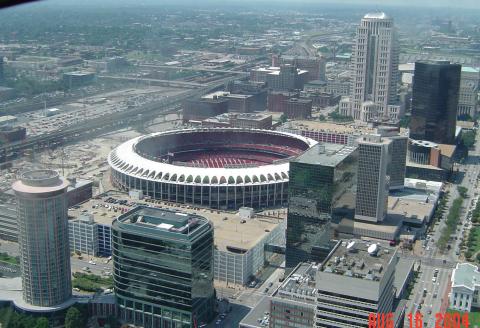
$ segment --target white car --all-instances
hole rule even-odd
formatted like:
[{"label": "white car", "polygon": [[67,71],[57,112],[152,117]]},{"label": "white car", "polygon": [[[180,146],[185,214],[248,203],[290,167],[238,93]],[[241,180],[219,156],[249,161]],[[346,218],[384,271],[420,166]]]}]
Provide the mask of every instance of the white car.
[{"label": "white car", "polygon": [[92,265],[96,265],[97,264],[93,261],[91,259],[88,263]]},{"label": "white car", "polygon": [[433,281],[435,284],[436,280],[436,277],[433,277],[432,279],[432,283]]}]

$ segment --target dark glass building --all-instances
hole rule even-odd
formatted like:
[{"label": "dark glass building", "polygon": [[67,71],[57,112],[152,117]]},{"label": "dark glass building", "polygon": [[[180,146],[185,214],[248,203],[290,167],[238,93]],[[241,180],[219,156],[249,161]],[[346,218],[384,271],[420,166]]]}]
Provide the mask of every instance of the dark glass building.
[{"label": "dark glass building", "polygon": [[416,62],[413,82],[412,111],[410,126],[410,138],[418,140],[424,140],[442,144],[453,144],[455,141],[456,122],[461,70],[461,65],[457,64],[451,64],[447,61],[440,61],[438,62]]},{"label": "dark glass building", "polygon": [[320,261],[327,256],[331,246],[331,240],[333,236],[332,230],[330,225],[332,218],[353,217],[354,213],[356,176],[357,168],[357,152],[355,148],[334,144],[318,144],[298,157],[290,163],[289,184],[289,199],[286,238],[286,269],[293,269],[298,263],[306,261]]},{"label": "dark glass building", "polygon": [[167,328],[165,327],[178,328],[197,327],[211,320],[214,314],[215,294],[213,283],[213,225],[206,219],[200,216],[148,207],[138,207],[117,218],[112,225],[112,237],[114,272],[114,285],[121,318],[127,322],[144,327]]}]

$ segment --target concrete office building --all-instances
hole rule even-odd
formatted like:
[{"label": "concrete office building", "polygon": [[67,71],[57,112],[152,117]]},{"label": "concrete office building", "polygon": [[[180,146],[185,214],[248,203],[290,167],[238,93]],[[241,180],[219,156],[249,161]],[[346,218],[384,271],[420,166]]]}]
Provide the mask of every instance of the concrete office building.
[{"label": "concrete office building", "polygon": [[31,170],[23,173],[18,180],[12,186],[17,199],[17,212],[18,222],[22,280],[23,290],[23,299],[27,304],[44,307],[57,306],[71,299],[71,284],[70,255],[68,235],[67,210],[67,199],[66,195],[68,182],[59,176],[57,172],[50,170]]},{"label": "concrete office building", "polygon": [[285,91],[299,89],[303,89],[304,85],[307,81],[307,71],[299,69],[292,65],[286,64],[279,67],[262,67],[253,69],[250,73],[250,79],[255,82],[265,82],[268,89],[280,91]]},{"label": "concrete office building", "polygon": [[200,98],[204,99],[208,99],[212,100],[217,99],[228,99],[228,112],[249,113],[254,111],[255,104],[255,100],[253,95],[247,94],[234,94],[227,91],[217,91],[205,95]]},{"label": "concrete office building", "polygon": [[334,79],[329,79],[325,81],[323,80],[315,80],[307,82],[304,86],[304,91],[309,92],[318,92],[330,94],[334,95],[335,97],[340,96],[349,97],[350,93],[351,82],[350,82],[349,78],[342,78],[338,77]]},{"label": "concrete office building", "polygon": [[324,57],[304,56],[280,56],[280,64],[289,64],[298,68],[299,69],[308,71],[306,79],[307,81],[318,80],[325,80],[326,65],[326,61]]},{"label": "concrete office building", "polygon": [[290,176],[288,202],[288,214],[286,236],[286,269],[292,269],[301,262],[308,261],[321,261],[330,252],[332,232],[330,226],[332,216],[348,216],[353,217],[354,201],[354,188],[356,181],[357,163],[357,153],[355,148],[332,144],[318,144],[290,162]]},{"label": "concrete office building", "polygon": [[457,263],[452,275],[451,280],[452,285],[449,297],[449,305],[451,309],[464,312],[470,312],[472,308],[478,308],[480,305],[479,297],[478,296],[480,288],[480,273],[477,266],[469,263]]},{"label": "concrete office building", "polygon": [[394,311],[394,302],[395,294],[394,283],[395,269],[398,259],[395,248],[384,245],[371,244],[361,240],[344,241],[336,246],[335,250],[331,252],[316,274],[316,304],[315,323],[316,327],[369,327],[369,313],[388,313]]},{"label": "concrete office building", "polygon": [[239,325],[240,328],[260,328],[264,327],[287,328],[291,327],[302,328],[312,328],[314,325],[315,305],[316,301],[315,294],[315,277],[317,266],[311,263],[300,263],[285,279],[285,280],[271,296],[266,296],[259,301],[242,320]]},{"label": "concrete office building", "polygon": [[461,70],[461,65],[455,64],[451,64],[447,61],[432,61],[430,62],[415,62],[415,69],[412,96],[412,112],[410,124],[410,138],[417,140],[424,140],[442,144],[454,144],[455,142],[457,109],[458,105]]},{"label": "concrete office building", "polygon": [[98,230],[97,225],[94,221],[93,215],[83,214],[77,219],[69,220],[68,224],[69,228],[69,235],[70,251],[73,252],[77,251],[91,256],[98,256]]},{"label": "concrete office building", "polygon": [[226,90],[232,94],[250,95],[253,101],[252,108],[253,111],[263,111],[266,109],[267,101],[267,88],[265,82],[259,82],[249,81],[237,80],[231,82],[226,85]]},{"label": "concrete office building", "polygon": [[4,240],[18,242],[18,232],[17,215],[15,205],[11,204],[0,204],[0,239]]},{"label": "concrete office building", "polygon": [[355,212],[355,219],[360,221],[379,222],[383,221],[387,213],[387,207],[389,188],[389,178],[387,174],[387,170],[390,158],[389,153],[389,149],[392,141],[387,138],[382,138],[378,133],[361,137],[358,141],[358,166],[357,189]]},{"label": "concrete office building", "polygon": [[228,127],[239,128],[262,129],[272,129],[272,115],[261,113],[225,113],[217,116],[206,119],[201,122],[202,127]]},{"label": "concrete office building", "polygon": [[[239,212],[223,211],[204,211],[204,215],[214,226],[215,231],[214,242],[215,246],[214,255],[214,277],[217,282],[231,286],[235,285],[240,286],[248,284],[253,276],[263,269],[266,263],[272,260],[274,254],[269,247],[274,246],[285,247],[285,235],[286,215],[280,211],[275,214],[271,212],[256,213],[251,217],[245,217],[240,214],[242,207]],[[84,253],[88,253],[79,249],[80,245],[88,249],[94,249],[98,252],[98,256],[111,256],[111,229],[112,221],[118,214],[98,205],[103,204],[103,200],[92,200],[70,210],[69,215],[75,219],[69,221],[69,224],[92,226],[96,231],[89,230],[89,226],[78,228],[84,233],[77,233],[74,239],[70,238],[70,246],[72,250],[78,250]],[[83,217],[93,215],[95,221],[91,224],[88,220],[78,220]],[[181,209],[186,213],[193,213],[199,211],[193,208]],[[134,201],[138,204],[149,205],[149,201]],[[130,202],[133,200],[126,195],[121,198]],[[91,211],[93,207],[95,214],[85,214],[84,211]],[[89,238],[90,234],[98,238],[93,241]],[[122,206],[121,213],[127,208]],[[177,210],[174,206],[170,210]]]},{"label": "concrete office building", "polygon": [[475,118],[477,114],[477,104],[479,88],[480,74],[480,69],[472,67],[462,66],[461,71],[461,78],[459,92],[459,99],[458,103],[457,114],[458,118],[463,119],[467,118],[467,115],[471,117],[471,118]]},{"label": "concrete office building", "polygon": [[285,101],[285,110],[284,114],[290,119],[306,119],[311,117],[312,109],[312,100],[307,98],[291,98]]},{"label": "concrete office building", "polygon": [[190,120],[202,120],[214,116],[228,112],[228,99],[220,98],[217,97],[213,98],[201,98],[189,99],[184,102],[182,114],[183,114],[183,122],[187,122]]},{"label": "concrete office building", "polygon": [[146,207],[138,207],[118,217],[113,223],[112,230],[115,296],[120,310],[120,318],[126,322],[145,327],[197,327],[211,320],[214,314],[215,294],[213,283],[213,225],[206,219],[197,215]]},{"label": "concrete office building", "polygon": [[298,98],[299,96],[299,92],[283,91],[279,91],[271,90],[268,92],[267,103],[267,110],[270,112],[280,112],[285,113],[286,109],[286,101],[291,98]]},{"label": "concrete office building", "polygon": [[316,301],[315,292],[315,277],[318,267],[310,263],[300,263],[272,296],[270,308],[270,326],[277,328],[286,328],[290,327],[305,328],[310,328],[314,326],[315,318],[315,305]]},{"label": "concrete office building", "polygon": [[406,167],[408,144],[408,135],[405,133],[401,133],[397,127],[381,126],[377,128],[377,133],[391,141],[389,152],[390,158],[387,170],[387,174],[389,177],[389,190],[398,189],[403,189],[405,181]]},{"label": "concrete office building", "polygon": [[362,19],[357,29],[351,65],[352,72],[351,95],[342,115],[352,116],[355,120],[366,122],[389,118],[391,110],[396,109],[390,106],[396,104],[399,52],[397,38],[392,18],[381,12],[367,13]]}]

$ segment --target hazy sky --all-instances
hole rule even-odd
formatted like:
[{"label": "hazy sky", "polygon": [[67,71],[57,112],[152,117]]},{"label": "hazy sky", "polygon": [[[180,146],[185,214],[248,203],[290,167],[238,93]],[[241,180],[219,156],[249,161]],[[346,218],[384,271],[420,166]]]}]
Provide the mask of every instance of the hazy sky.
[{"label": "hazy sky", "polygon": [[374,6],[380,8],[393,5],[398,6],[437,7],[444,7],[459,8],[459,7],[480,9],[480,0],[393,0],[99,0],[83,0],[79,2],[78,0],[47,0],[47,3],[72,4],[80,4],[84,3],[97,4],[101,3],[103,5],[108,3],[113,5],[126,4],[143,4],[147,5],[178,4],[192,4],[199,8],[203,4],[216,4],[221,6],[223,4],[242,4],[246,5],[250,3],[255,4],[263,3],[266,4],[273,4],[278,3],[283,5],[288,4],[296,5],[300,3],[318,5],[323,4],[354,5],[362,6],[363,5]]}]

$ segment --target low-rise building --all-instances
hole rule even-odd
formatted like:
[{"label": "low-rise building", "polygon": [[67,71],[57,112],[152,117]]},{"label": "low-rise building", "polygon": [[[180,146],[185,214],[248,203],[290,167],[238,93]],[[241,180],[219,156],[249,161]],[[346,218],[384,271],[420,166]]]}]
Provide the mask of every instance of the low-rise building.
[{"label": "low-rise building", "polygon": [[89,214],[82,214],[79,218],[68,221],[69,232],[69,236],[70,252],[78,252],[92,256],[98,256],[98,231],[97,224],[94,220],[93,215]]},{"label": "low-rise building", "polygon": [[280,64],[289,64],[298,68],[302,70],[307,70],[307,81],[316,80],[325,80],[326,62],[325,58],[321,57],[307,56],[280,56]]},{"label": "low-rise building", "polygon": [[341,98],[341,96],[336,96],[332,93],[322,92],[307,92],[305,91],[301,93],[303,99],[304,98],[311,99],[312,101],[312,106],[314,107],[323,108],[331,106],[338,104]]},{"label": "low-rise building", "polygon": [[93,181],[84,179],[69,178],[70,185],[67,190],[67,203],[68,207],[71,207],[88,200],[92,198],[93,194]]},{"label": "low-rise building", "polygon": [[291,98],[286,101],[285,111],[284,114],[290,119],[305,119],[311,117],[312,109],[312,100],[307,98]]},{"label": "low-rise building", "polygon": [[409,139],[406,164],[407,172],[407,176],[416,177],[422,179],[428,180],[443,181],[450,174],[453,169],[454,161],[458,154],[458,148],[456,145],[444,144],[438,144],[430,141]]},{"label": "low-rise building", "polygon": [[8,115],[4,116],[0,116],[0,126],[10,126],[17,122],[17,117],[16,117],[12,115]]},{"label": "low-rise building", "polygon": [[270,327],[281,328],[295,327],[300,328],[310,328],[314,326],[315,318],[316,292],[315,281],[315,277],[318,267],[311,263],[301,263],[296,267],[283,283],[275,292],[272,296],[270,308]]},{"label": "low-rise building", "polygon": [[457,263],[451,278],[451,291],[449,295],[449,305],[451,309],[464,312],[470,312],[473,307],[479,307],[480,305],[479,299],[480,281],[480,273],[477,266],[470,263]]},{"label": "low-rise building", "polygon": [[299,69],[291,64],[285,64],[278,67],[262,67],[253,69],[250,73],[250,80],[257,82],[266,82],[268,88],[274,90],[285,91],[297,89],[299,90],[303,89],[305,83],[308,79],[308,71]]},{"label": "low-rise building", "polygon": [[228,100],[224,98],[213,97],[215,98],[201,98],[189,99],[184,102],[182,114],[183,114],[183,121],[187,122],[191,120],[201,120],[228,112]]},{"label": "low-rise building", "polygon": [[17,214],[16,209],[14,204],[0,204],[0,239],[5,240],[18,242],[18,233]]},{"label": "low-rise building", "polygon": [[86,85],[91,83],[95,80],[96,76],[94,72],[78,71],[73,72],[63,73],[63,83],[66,88],[73,88]]},{"label": "low-rise building", "polygon": [[[283,247],[285,226],[284,215],[279,212],[274,216],[270,213],[258,213],[249,219],[240,217],[237,212],[231,212],[187,207],[183,206],[181,210],[188,214],[198,213],[210,220],[215,228],[214,242],[215,246],[214,253],[214,277],[217,281],[230,286],[245,285],[262,269],[273,254],[266,250],[266,246],[276,246]],[[77,225],[92,225],[92,229],[97,230],[90,233],[97,238],[93,243],[88,234],[77,234],[80,239],[75,241],[76,245],[84,245],[88,249],[93,249],[97,252],[96,256],[108,256],[112,254],[111,235],[112,221],[135,205],[151,205],[150,199],[138,200],[133,200],[124,194],[114,196],[119,200],[124,200],[123,205],[108,203],[101,199],[93,199],[69,210],[70,223]],[[83,221],[78,219],[87,214],[92,214],[94,222]],[[179,207],[169,206],[163,202],[162,208],[178,211]],[[73,247],[71,240],[71,250],[80,250]],[[111,196],[104,196],[105,200]]]},{"label": "low-rise building", "polygon": [[240,128],[263,129],[272,129],[272,115],[260,113],[225,113],[202,121],[202,126],[207,127],[231,127]]},{"label": "low-rise building", "polygon": [[215,91],[217,92],[210,93],[203,96],[202,95],[202,99],[224,99],[228,100],[228,112],[249,113],[254,111],[255,105],[256,100],[253,95],[247,94],[237,94],[231,93],[227,91]]}]

